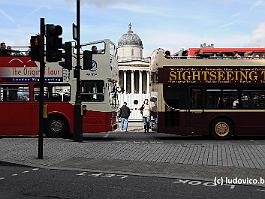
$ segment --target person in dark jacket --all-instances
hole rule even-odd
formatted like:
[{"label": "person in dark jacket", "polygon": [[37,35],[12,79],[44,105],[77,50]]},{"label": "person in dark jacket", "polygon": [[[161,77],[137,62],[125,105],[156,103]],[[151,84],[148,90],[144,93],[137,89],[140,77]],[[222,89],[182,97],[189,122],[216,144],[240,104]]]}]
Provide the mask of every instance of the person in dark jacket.
[{"label": "person in dark jacket", "polygon": [[121,118],[121,123],[120,127],[121,131],[123,131],[127,132],[128,130],[128,119],[130,115],[131,111],[130,110],[127,106],[127,104],[125,101],[124,104],[120,109],[119,114],[119,118]]}]

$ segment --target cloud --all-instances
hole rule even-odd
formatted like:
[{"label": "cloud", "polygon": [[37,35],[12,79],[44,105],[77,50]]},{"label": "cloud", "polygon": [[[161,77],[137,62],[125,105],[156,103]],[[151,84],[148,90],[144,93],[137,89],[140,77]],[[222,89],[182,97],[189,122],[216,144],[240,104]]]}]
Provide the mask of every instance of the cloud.
[{"label": "cloud", "polygon": [[262,23],[258,25],[258,26],[253,32],[251,36],[251,40],[250,43],[254,45],[261,46],[265,46],[265,22]]},{"label": "cloud", "polygon": [[242,13],[241,12],[237,12],[231,15],[232,18],[236,18],[240,17]]},{"label": "cloud", "polygon": [[7,19],[14,24],[16,24],[16,22],[13,18],[13,17],[7,14],[4,10],[0,9],[0,14],[3,16]]},{"label": "cloud", "polygon": [[26,14],[28,15],[26,15],[22,18],[26,18],[32,16],[33,16],[37,13],[41,11],[43,9],[52,9],[50,7],[46,6],[39,6],[37,7],[30,12]]},{"label": "cloud", "polygon": [[[173,53],[178,51],[181,48],[185,48],[183,49],[194,47],[199,47],[203,43],[211,44],[212,43],[217,47],[244,47],[250,44],[250,36],[242,34],[243,35],[226,35],[228,36],[222,35],[201,35],[176,31],[172,30],[162,30],[156,29],[156,31],[142,31],[141,38],[145,47],[144,52],[145,56],[150,56],[152,51],[158,48],[164,48],[165,50],[169,50]],[[265,23],[264,26],[265,28]],[[162,29],[164,28],[159,28]]]},{"label": "cloud", "polygon": [[110,8],[115,9],[124,10],[135,13],[140,14],[148,14],[154,16],[168,17],[172,17],[175,16],[176,10],[171,8],[158,7],[147,5],[149,6],[143,5],[138,4],[140,5],[134,4],[133,6],[133,4],[129,6],[125,4],[121,4],[117,5],[114,5],[110,6]]},{"label": "cloud", "polygon": [[[133,4],[138,0],[80,0],[80,3],[83,4],[99,7],[107,7],[119,4]],[[72,2],[73,2],[73,0],[67,0],[65,1]]]},{"label": "cloud", "polygon": [[149,6],[149,9],[147,9],[144,7],[140,5],[131,5],[129,6],[125,4],[121,4],[119,5],[115,5],[111,6],[111,8],[125,10],[132,12],[141,13],[153,13],[155,12],[153,8],[152,10]]},{"label": "cloud", "polygon": [[20,26],[18,27],[8,27],[10,28],[4,27],[0,27],[0,33],[1,42],[3,41],[9,46],[29,46],[30,38],[31,35],[35,35],[39,32],[36,32],[36,27],[28,26]]},{"label": "cloud", "polygon": [[255,3],[254,2],[250,8],[250,11],[252,11],[256,8],[260,7],[260,6],[264,5],[264,0],[257,0]]},{"label": "cloud", "polygon": [[229,22],[221,25],[216,28],[222,29],[230,27],[236,24],[237,22],[238,24],[238,20],[234,20],[234,21]]}]

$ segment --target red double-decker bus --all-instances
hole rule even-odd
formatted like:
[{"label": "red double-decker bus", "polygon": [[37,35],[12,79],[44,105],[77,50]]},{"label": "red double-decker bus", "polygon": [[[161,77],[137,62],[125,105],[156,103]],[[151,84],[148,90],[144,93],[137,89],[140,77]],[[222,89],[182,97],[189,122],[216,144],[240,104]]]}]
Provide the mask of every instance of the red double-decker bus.
[{"label": "red double-decker bus", "polygon": [[[0,56],[0,136],[14,136],[27,135],[34,136],[38,134],[38,107],[39,85],[39,63],[30,60],[29,56],[18,51],[10,51],[9,54]],[[99,54],[93,54],[93,67],[88,70],[82,70],[80,75],[81,85],[81,95],[82,105],[85,105],[87,109],[83,117],[83,133],[94,133],[111,131],[117,128],[117,115],[118,105],[116,84],[118,80],[118,66],[116,56],[116,47],[110,40],[102,40],[81,45],[83,50],[91,49],[92,45],[102,49]],[[73,70],[69,71],[63,68],[57,63],[47,63],[45,70],[44,104],[48,107],[47,111],[48,117],[46,123],[46,127],[45,134],[49,137],[65,137],[73,133],[74,129],[74,104],[76,92],[76,81]]]},{"label": "red double-decker bus", "polygon": [[[151,70],[151,91],[152,101],[155,102],[155,117],[157,131],[161,133],[169,133],[185,135],[193,134],[202,135],[210,135],[218,139],[224,139],[236,135],[240,136],[247,135],[264,135],[265,123],[265,60],[264,56],[265,48],[206,48],[188,49],[186,57],[180,56],[171,56],[162,49],[155,50],[152,55],[150,64]],[[216,53],[221,53],[223,57],[218,57]]]}]

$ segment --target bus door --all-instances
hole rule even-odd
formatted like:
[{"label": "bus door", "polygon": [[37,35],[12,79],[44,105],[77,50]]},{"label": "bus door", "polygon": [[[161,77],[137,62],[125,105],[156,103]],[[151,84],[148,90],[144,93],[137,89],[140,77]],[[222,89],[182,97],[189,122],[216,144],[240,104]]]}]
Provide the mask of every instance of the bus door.
[{"label": "bus door", "polygon": [[[190,97],[190,102],[188,114],[187,118],[188,122],[187,123],[187,127],[189,132],[192,133],[198,132],[203,133],[204,129],[202,129],[203,124],[205,123],[205,119],[203,116],[204,111],[203,106],[203,89],[198,87],[197,88],[195,87],[196,88],[191,88],[189,89]],[[206,131],[205,133],[207,133]]]},{"label": "bus door", "polygon": [[1,112],[0,117],[0,135],[36,135],[38,130],[38,104],[34,102],[29,101],[29,85],[0,85],[0,108]]},{"label": "bus door", "polygon": [[187,132],[187,123],[188,101],[188,90],[186,86],[182,85],[174,85],[170,84],[172,85],[165,85],[164,87],[164,91],[163,95],[164,95],[165,104],[164,125],[163,125],[165,129],[164,128],[165,133],[186,134]]}]

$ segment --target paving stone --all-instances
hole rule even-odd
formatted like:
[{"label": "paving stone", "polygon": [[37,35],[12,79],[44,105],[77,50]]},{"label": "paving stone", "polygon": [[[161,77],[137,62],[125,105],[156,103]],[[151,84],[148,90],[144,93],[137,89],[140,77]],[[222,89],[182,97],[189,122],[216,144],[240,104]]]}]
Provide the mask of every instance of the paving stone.
[{"label": "paving stone", "polygon": [[2,138],[0,141],[0,161],[6,161],[22,163],[28,163],[46,165],[54,165],[72,158],[78,158],[109,159],[135,161],[178,164],[214,166],[230,166],[238,168],[250,168],[265,169],[265,144],[242,144],[239,142],[224,142],[223,144],[219,142],[215,142],[200,144],[189,143],[189,141],[185,141],[185,144],[181,143],[156,143],[142,142],[136,143],[128,141],[129,142],[106,142],[88,141],[81,143],[72,142],[71,140],[57,139],[44,139],[44,160],[37,159],[37,138]]}]

